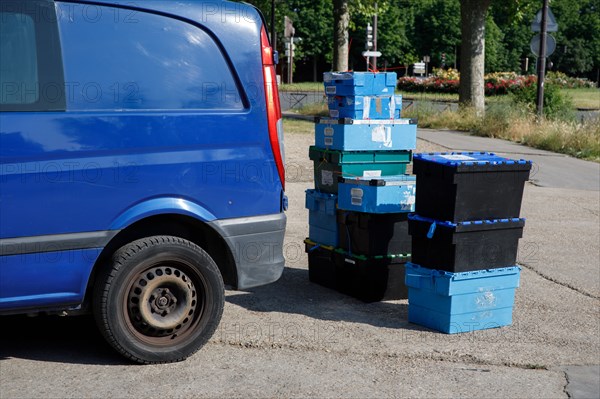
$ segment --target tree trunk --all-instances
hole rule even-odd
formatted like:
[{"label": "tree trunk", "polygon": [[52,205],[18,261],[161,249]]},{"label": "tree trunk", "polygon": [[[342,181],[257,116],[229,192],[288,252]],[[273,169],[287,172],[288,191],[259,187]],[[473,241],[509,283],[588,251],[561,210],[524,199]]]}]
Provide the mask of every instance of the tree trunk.
[{"label": "tree trunk", "polygon": [[459,103],[463,106],[473,107],[480,116],[485,112],[484,86],[485,46],[485,27],[487,11],[492,0],[461,0],[461,56],[460,54],[461,73],[459,93]]},{"label": "tree trunk", "polygon": [[334,38],[333,71],[348,71],[348,28],[350,16],[349,13],[348,0],[334,0],[333,2],[334,10],[333,8],[334,20]]}]

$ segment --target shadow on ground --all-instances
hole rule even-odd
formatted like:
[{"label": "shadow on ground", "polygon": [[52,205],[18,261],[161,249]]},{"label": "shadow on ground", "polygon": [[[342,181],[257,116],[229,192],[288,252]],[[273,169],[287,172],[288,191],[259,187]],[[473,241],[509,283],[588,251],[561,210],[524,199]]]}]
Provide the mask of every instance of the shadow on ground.
[{"label": "shadow on ground", "polygon": [[92,316],[65,317],[51,316],[28,317],[24,316],[2,316],[0,320],[2,327],[0,334],[0,361],[9,358],[19,358],[50,362],[78,364],[115,365],[131,364],[117,354],[106,342],[97,329]]},{"label": "shadow on ground", "polygon": [[335,291],[310,282],[307,270],[286,267],[280,280],[270,285],[255,288],[242,293],[235,292],[225,298],[228,302],[255,312],[275,312],[304,315],[316,319],[327,321],[341,321],[365,324],[377,327],[424,331],[433,331],[410,323],[407,319],[408,306],[406,300],[366,303]]},{"label": "shadow on ground", "polygon": [[[365,324],[377,327],[424,331],[430,330],[408,323],[406,301],[397,301],[366,303],[308,281],[308,270],[286,267],[282,276],[278,282],[241,293],[237,292],[227,295],[226,300],[230,303],[252,311],[261,312],[274,312],[304,315],[315,319],[327,321],[341,321]],[[3,359],[18,358],[49,362],[77,364],[116,365],[128,365],[132,364],[117,354],[105,341],[99,332],[92,316],[67,317],[49,316],[29,317],[20,315],[0,317],[0,321],[3,327],[0,331],[0,363]]]}]

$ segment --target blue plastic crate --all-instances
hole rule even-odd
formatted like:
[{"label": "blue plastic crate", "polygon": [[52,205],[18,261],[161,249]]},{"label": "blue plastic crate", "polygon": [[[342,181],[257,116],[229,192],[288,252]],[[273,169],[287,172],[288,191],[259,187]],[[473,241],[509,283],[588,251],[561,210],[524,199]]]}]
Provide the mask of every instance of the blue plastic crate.
[{"label": "blue plastic crate", "polygon": [[306,207],[309,211],[309,239],[323,245],[336,247],[338,244],[338,228],[336,215],[337,205],[337,195],[333,194],[319,192],[315,190],[310,189],[306,191]]},{"label": "blue plastic crate", "polygon": [[326,72],[323,76],[324,80],[325,92],[328,95],[355,96],[356,95],[389,95],[394,93],[397,82],[397,74],[393,72],[378,73],[372,72]]},{"label": "blue plastic crate", "polygon": [[519,286],[520,268],[516,266],[504,268],[455,273],[428,269],[412,263],[406,263],[405,283],[408,288],[408,296],[409,302],[408,317],[410,322],[446,333],[452,334],[499,327],[511,324],[515,291]]},{"label": "blue plastic crate", "polygon": [[328,96],[328,104],[330,117],[335,118],[368,119],[399,119],[402,106],[402,95],[388,95],[386,96]]},{"label": "blue plastic crate", "polygon": [[395,150],[412,150],[416,148],[417,121],[413,119],[363,120],[319,118],[315,128],[315,145],[320,148],[347,151]]},{"label": "blue plastic crate", "polygon": [[410,212],[414,212],[415,200],[416,177],[408,175],[398,175],[376,178],[372,177],[348,178],[339,178],[338,189],[338,203],[339,208],[344,210],[371,213],[389,213]]}]

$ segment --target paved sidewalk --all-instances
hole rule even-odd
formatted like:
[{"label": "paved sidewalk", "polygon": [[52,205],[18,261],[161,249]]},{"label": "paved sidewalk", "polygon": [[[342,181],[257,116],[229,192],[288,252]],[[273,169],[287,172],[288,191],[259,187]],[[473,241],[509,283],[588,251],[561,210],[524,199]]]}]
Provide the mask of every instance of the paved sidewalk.
[{"label": "paved sidewalk", "polygon": [[419,129],[418,138],[446,147],[451,150],[476,151],[488,151],[512,158],[522,158],[534,161],[534,168],[532,172],[531,181],[536,185],[543,187],[566,188],[584,190],[600,191],[600,164],[594,162],[584,161],[561,154],[536,149],[504,140],[473,136],[466,133],[444,130]]}]

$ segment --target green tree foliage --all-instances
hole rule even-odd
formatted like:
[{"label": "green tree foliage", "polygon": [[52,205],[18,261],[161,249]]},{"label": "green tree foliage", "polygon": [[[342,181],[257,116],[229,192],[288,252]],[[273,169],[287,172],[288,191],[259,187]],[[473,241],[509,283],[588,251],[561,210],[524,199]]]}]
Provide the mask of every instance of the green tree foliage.
[{"label": "green tree foliage", "polygon": [[[431,56],[431,67],[441,67],[441,54],[446,54],[446,67],[453,67],[460,54],[461,33],[460,0],[348,0],[351,17],[349,27],[351,58],[350,66],[360,70],[365,68],[360,53],[364,50],[365,30],[375,11],[374,4],[378,5],[379,16],[378,49],[384,54],[379,60],[379,68],[386,62],[390,66],[398,66],[420,61],[425,54]],[[600,65],[600,4],[598,0],[552,0],[550,6],[559,23],[559,31],[552,34],[557,40],[557,50],[549,59],[554,65],[552,69],[564,72],[570,75],[596,79]],[[534,34],[530,29],[531,21],[543,3],[538,0],[493,0],[486,21],[485,72],[506,71],[520,72],[522,58],[529,57],[529,72],[534,72],[535,59],[529,48],[529,43]],[[284,14],[294,21],[297,37],[303,37],[296,54],[305,59],[305,67],[310,67],[316,58],[320,65],[331,64],[333,55],[333,0],[276,0],[276,16],[279,45],[279,51],[284,51],[282,36]],[[268,21],[270,21],[271,0],[247,0],[262,10]]]},{"label": "green tree foliage", "polygon": [[551,6],[559,25],[559,30],[555,35],[557,42],[557,51],[551,58],[556,65],[556,69],[574,75],[594,74],[600,67],[600,3],[596,0],[554,0]]}]

